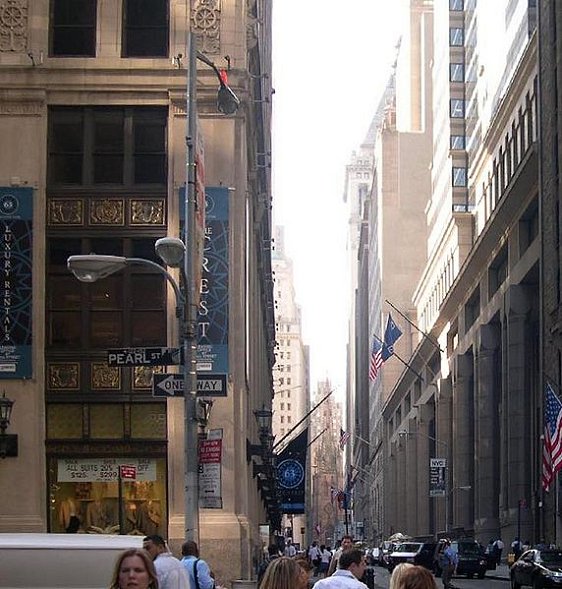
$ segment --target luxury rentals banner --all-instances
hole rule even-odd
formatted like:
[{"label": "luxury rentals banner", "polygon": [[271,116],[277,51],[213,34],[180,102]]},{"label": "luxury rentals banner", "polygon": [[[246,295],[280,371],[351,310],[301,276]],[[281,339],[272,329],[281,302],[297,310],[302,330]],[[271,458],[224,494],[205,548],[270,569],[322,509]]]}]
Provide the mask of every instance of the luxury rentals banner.
[{"label": "luxury rentals banner", "polygon": [[0,379],[23,379],[32,377],[32,242],[33,188],[0,187],[0,249],[1,267],[0,286],[1,312],[0,343]]}]

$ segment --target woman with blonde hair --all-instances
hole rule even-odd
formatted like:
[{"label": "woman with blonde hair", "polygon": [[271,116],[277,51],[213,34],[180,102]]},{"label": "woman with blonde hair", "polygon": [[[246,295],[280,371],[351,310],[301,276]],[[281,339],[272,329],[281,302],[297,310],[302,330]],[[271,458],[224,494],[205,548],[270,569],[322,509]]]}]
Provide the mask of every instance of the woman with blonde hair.
[{"label": "woman with blonde hair", "polygon": [[294,558],[288,557],[279,557],[271,561],[266,570],[260,585],[260,589],[305,589],[308,584],[308,575]]},{"label": "woman with blonde hair", "polygon": [[133,548],[125,551],[119,555],[115,566],[111,583],[109,589],[158,589],[158,581],[153,562],[149,554],[145,550]]},{"label": "woman with blonde hair", "polygon": [[404,572],[409,568],[415,566],[410,563],[401,563],[394,567],[392,574],[390,578],[389,589],[401,589],[401,583]]},{"label": "woman with blonde hair", "polygon": [[438,589],[433,574],[423,566],[411,565],[403,569],[400,574],[400,578],[397,585],[389,585],[395,589]]}]

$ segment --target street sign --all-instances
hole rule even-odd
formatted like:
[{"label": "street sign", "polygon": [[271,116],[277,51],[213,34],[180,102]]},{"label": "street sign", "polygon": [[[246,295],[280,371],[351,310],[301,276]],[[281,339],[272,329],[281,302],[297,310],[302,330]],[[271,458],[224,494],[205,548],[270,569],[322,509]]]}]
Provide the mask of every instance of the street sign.
[{"label": "street sign", "polygon": [[445,497],[447,493],[446,486],[446,477],[447,459],[439,458],[430,458],[430,482],[429,497]]},{"label": "street sign", "polygon": [[148,347],[146,348],[126,348],[112,349],[108,350],[108,365],[113,367],[156,366],[179,365],[182,358],[181,348],[155,347]]},{"label": "street sign", "polygon": [[[161,374],[153,373],[153,396],[158,397],[168,397],[183,396],[185,379],[183,374]],[[197,374],[197,392],[198,396],[226,396],[226,375],[203,375]]]},{"label": "street sign", "polygon": [[120,478],[123,479],[136,480],[137,470],[136,466],[134,465],[120,465]]}]

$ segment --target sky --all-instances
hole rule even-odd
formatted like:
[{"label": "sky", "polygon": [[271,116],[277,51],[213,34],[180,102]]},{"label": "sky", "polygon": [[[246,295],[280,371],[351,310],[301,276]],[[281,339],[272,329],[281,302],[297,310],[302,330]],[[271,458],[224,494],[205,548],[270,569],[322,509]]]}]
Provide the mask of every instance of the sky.
[{"label": "sky", "polygon": [[272,187],[274,223],[285,227],[285,250],[294,267],[296,297],[302,313],[304,343],[310,346],[312,392],[319,380],[329,379],[335,387],[337,400],[344,400],[346,376],[346,351],[350,305],[350,270],[346,245],[348,226],[348,213],[343,198],[346,165],[350,163],[353,150],[358,149],[364,139],[391,71],[398,35],[398,8],[401,0],[347,0],[343,3],[332,0],[273,0],[273,108]]}]

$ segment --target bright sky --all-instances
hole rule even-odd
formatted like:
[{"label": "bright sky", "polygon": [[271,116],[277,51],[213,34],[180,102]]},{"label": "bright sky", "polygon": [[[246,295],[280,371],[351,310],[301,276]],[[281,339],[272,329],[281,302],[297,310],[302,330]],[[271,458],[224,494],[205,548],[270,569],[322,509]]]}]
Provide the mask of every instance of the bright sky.
[{"label": "bright sky", "polygon": [[390,73],[390,67],[395,57],[400,0],[348,0],[342,3],[335,0],[273,0],[273,118],[273,206],[274,222],[285,227],[286,252],[294,263],[296,296],[302,310],[304,341],[310,346],[311,364],[311,387],[314,392],[317,381],[328,377],[337,388],[338,400],[345,394],[347,327],[351,299],[347,247],[348,212],[343,199],[345,167],[350,162],[352,151],[359,148],[366,134]]}]

